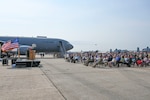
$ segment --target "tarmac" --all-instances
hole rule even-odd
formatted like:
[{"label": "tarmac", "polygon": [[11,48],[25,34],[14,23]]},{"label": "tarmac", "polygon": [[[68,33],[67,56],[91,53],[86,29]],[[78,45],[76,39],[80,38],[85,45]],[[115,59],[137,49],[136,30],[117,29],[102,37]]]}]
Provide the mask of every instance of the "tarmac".
[{"label": "tarmac", "polygon": [[0,100],[64,100],[64,99],[58,91],[49,80],[43,73],[39,67],[35,67],[19,68],[12,68],[12,67],[9,60],[9,64],[8,66],[6,65],[2,66],[2,64],[0,64]]},{"label": "tarmac", "polygon": [[150,66],[146,67],[138,68],[140,67],[135,67],[127,68],[129,67],[111,68],[102,66],[99,68],[93,68],[89,66],[87,67],[80,63],[71,63],[67,62],[63,59],[58,59],[47,58],[43,59],[38,59],[41,60],[41,66],[43,67],[36,67],[16,68],[12,68],[10,61],[9,60],[9,65],[2,66],[2,64],[0,64],[0,100],[150,100]]}]

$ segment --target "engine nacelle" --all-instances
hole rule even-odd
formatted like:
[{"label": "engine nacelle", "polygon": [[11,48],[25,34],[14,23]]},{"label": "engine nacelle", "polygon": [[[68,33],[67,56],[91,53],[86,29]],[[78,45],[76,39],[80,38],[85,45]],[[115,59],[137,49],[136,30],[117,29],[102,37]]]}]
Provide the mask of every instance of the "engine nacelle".
[{"label": "engine nacelle", "polygon": [[27,54],[27,50],[32,48],[32,46],[25,45],[21,45],[19,49],[20,49],[20,55],[26,55]]}]

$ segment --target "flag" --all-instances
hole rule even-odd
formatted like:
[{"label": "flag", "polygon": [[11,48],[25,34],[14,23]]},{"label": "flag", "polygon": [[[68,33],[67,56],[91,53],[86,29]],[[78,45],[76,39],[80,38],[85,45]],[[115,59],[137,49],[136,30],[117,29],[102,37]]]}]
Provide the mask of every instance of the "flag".
[{"label": "flag", "polygon": [[19,41],[17,37],[16,39],[12,41],[10,40],[3,44],[1,49],[3,49],[1,50],[5,52],[11,50],[15,48],[18,48],[19,46],[19,42],[18,44]]},{"label": "flag", "polygon": [[8,41],[4,43],[1,48],[2,51],[7,51],[7,50],[11,43],[11,41]]},{"label": "flag", "polygon": [[9,48],[15,49],[13,48],[18,48],[19,46],[19,39],[17,38],[15,39],[11,42],[11,47]]}]

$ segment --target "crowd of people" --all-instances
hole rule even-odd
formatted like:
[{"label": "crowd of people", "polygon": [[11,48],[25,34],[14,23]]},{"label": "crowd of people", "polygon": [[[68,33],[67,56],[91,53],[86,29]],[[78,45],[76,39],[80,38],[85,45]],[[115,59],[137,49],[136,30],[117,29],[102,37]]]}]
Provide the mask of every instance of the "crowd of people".
[{"label": "crowd of people", "polygon": [[107,66],[112,67],[114,66],[119,67],[123,65],[128,66],[126,67],[137,66],[141,66],[141,67],[145,66],[149,66],[150,62],[150,53],[146,52],[119,52],[115,53],[115,52],[110,53],[106,53],[92,52],[83,52],[81,53],[68,53],[65,58],[66,58],[67,61],[73,63],[78,63],[78,62],[82,63],[86,66],[92,65],[91,66],[94,68],[99,65]]}]

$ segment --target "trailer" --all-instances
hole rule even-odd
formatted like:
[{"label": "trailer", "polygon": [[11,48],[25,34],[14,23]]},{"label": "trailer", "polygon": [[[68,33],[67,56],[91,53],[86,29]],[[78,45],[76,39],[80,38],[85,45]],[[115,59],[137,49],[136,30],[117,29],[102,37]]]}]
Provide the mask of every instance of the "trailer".
[{"label": "trailer", "polygon": [[16,60],[15,65],[15,67],[39,67],[40,63],[40,61],[38,60],[33,60],[23,59],[21,60]]}]

